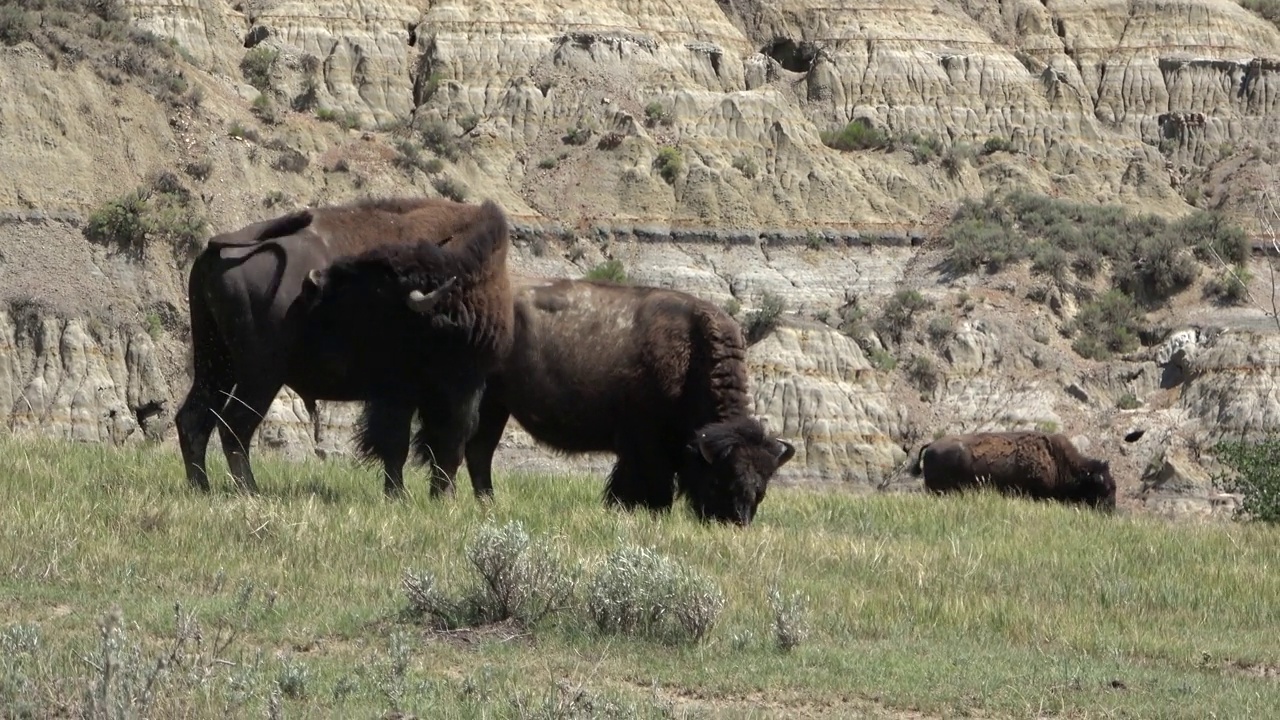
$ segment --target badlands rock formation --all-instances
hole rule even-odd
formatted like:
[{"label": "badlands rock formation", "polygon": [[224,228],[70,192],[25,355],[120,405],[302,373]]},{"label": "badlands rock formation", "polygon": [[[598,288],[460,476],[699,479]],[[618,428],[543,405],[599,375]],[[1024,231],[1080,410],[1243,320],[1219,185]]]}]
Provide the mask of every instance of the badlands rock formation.
[{"label": "badlands rock formation", "polygon": [[[937,431],[1000,427],[1060,427],[1118,464],[1122,493],[1190,476],[1201,507],[1212,504],[1199,450],[1212,432],[1274,422],[1274,338],[1213,329],[1248,321],[1251,333],[1273,331],[1240,311],[1217,315],[1162,345],[1109,363],[1083,361],[1058,332],[1070,315],[1027,300],[1023,276],[942,282],[929,241],[960,199],[1014,188],[1171,216],[1199,207],[1220,207],[1256,233],[1258,196],[1274,179],[1278,30],[1230,0],[1106,3],[907,0],[896,4],[686,0],[360,2],[124,0],[133,23],[173,41],[185,81],[200,97],[166,104],[137,81],[110,83],[87,62],[70,63],[26,41],[0,49],[0,300],[0,424],[18,432],[109,442],[172,438],[171,414],[187,388],[185,276],[190,258],[155,241],[141,256],[85,240],[88,214],[161,171],[177,172],[214,233],[296,206],[370,194],[461,192],[502,202],[518,227],[516,271],[576,276],[607,259],[620,260],[633,281],[677,287],[739,308],[744,321],[773,294],[786,300],[783,325],[750,350],[756,409],[801,449],[783,479],[895,487],[908,450]],[[893,366],[879,337],[859,343],[836,329],[852,303],[871,313],[901,288],[916,288],[933,303]],[[305,410],[287,390],[272,409],[258,442],[293,453],[344,450],[352,408],[322,403],[322,437],[312,439]],[[851,152],[832,150],[822,136],[860,120],[894,142]],[[550,462],[515,429],[508,434],[509,463]],[[925,339],[922,327],[934,317],[954,328],[942,340]],[[937,372],[923,387],[912,373],[928,360]],[[1136,444],[1118,438],[1136,426],[1154,428]],[[414,127],[438,129],[425,147]],[[1116,410],[1127,395],[1140,406]],[[1164,317],[1170,331],[1189,326]]]}]

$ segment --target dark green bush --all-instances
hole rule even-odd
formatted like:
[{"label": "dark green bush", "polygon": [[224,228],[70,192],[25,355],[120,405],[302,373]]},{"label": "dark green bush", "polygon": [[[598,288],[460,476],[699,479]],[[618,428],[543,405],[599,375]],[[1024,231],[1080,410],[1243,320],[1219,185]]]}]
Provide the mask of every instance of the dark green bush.
[{"label": "dark green bush", "polygon": [[1219,442],[1213,449],[1219,460],[1228,468],[1228,472],[1220,473],[1213,478],[1214,485],[1223,491],[1241,494],[1242,500],[1237,512],[1239,516],[1270,524],[1280,521],[1280,437],[1273,431],[1259,440],[1251,441],[1239,440]]},{"label": "dark green bush", "polygon": [[1109,358],[1114,354],[1131,352],[1139,347],[1139,338],[1143,325],[1138,307],[1132,298],[1120,290],[1112,289],[1081,307],[1070,328],[1076,337],[1072,348],[1083,357],[1102,360]]}]

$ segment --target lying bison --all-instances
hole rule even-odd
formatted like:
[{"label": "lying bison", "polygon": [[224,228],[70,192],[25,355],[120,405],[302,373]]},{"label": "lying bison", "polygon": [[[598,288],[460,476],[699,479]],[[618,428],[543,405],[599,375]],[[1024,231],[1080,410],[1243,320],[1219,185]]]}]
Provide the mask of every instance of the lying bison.
[{"label": "lying bison", "polygon": [[1111,475],[1108,461],[1084,457],[1064,434],[1031,431],[1010,431],[952,435],[943,436],[923,446],[909,470],[914,477],[923,474],[925,488],[939,494],[962,490],[967,487],[989,485],[1008,495],[1022,495],[1071,503],[1080,503],[1102,509],[1113,510],[1116,502],[1116,486]]},{"label": "lying bison", "polygon": [[492,458],[509,417],[513,417],[536,441],[567,453],[611,451],[617,458],[605,489],[605,501],[631,509],[639,506],[659,510],[671,507],[678,492],[700,518],[750,524],[775,472],[793,457],[795,449],[788,441],[772,438],[749,411],[744,339],[739,324],[716,305],[674,290],[618,285],[602,281],[513,278],[515,334],[512,350],[489,380],[481,403],[478,430],[465,447],[466,464],[477,496],[492,495]]},{"label": "lying bison", "polygon": [[510,238],[505,214],[491,201],[478,206],[434,199],[390,199],[305,210],[213,238],[192,267],[188,286],[193,346],[193,384],[175,419],[189,484],[209,490],[205,459],[208,440],[216,424],[233,478],[243,490],[256,491],[248,453],[250,440],[275,396],[285,384],[302,396],[314,418],[314,400],[357,401],[379,399],[383,417],[404,417],[403,433],[386,433],[376,426],[363,428],[361,453],[383,460],[385,492],[393,494],[403,490],[403,468],[409,449],[408,421],[415,410],[425,409],[419,442],[460,445],[472,431],[484,377],[511,345],[513,312],[506,266]]}]

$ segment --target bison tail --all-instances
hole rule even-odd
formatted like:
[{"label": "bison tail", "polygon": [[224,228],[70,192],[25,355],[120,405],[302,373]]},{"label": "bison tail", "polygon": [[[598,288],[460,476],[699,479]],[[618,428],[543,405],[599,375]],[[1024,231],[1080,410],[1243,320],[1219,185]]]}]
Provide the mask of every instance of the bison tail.
[{"label": "bison tail", "polygon": [[907,470],[911,476],[918,477],[923,473],[923,455],[925,450],[928,446],[928,444],[924,444],[917,452],[914,460]]}]

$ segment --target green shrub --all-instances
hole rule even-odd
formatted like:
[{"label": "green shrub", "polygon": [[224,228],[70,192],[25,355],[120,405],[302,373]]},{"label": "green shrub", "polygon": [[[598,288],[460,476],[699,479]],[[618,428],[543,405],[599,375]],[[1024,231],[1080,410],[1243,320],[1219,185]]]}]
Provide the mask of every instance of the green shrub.
[{"label": "green shrub", "polygon": [[762,340],[774,331],[778,326],[786,306],[785,299],[776,293],[767,291],[762,294],[760,307],[748,313],[743,322],[744,333],[748,344],[754,344]]},{"label": "green shrub", "polygon": [[1215,487],[1226,492],[1239,493],[1242,497],[1236,515],[1269,524],[1280,522],[1280,438],[1273,430],[1259,440],[1251,441],[1243,440],[1221,441],[1214,447],[1214,453],[1227,469],[1212,478]]},{"label": "green shrub", "polygon": [[457,202],[464,202],[467,195],[467,190],[464,184],[447,176],[437,176],[433,181],[433,186],[442,196]]},{"label": "green shrub", "polygon": [[431,120],[420,123],[418,130],[423,146],[443,158],[455,163],[461,155],[461,145],[458,139],[450,131],[446,123],[439,120]]},{"label": "green shrub", "polygon": [[759,169],[757,163],[751,158],[745,155],[739,155],[734,157],[731,165],[749,179],[753,179],[758,175]]},{"label": "green shrub", "polygon": [[1128,410],[1135,409],[1141,406],[1141,403],[1135,395],[1131,393],[1127,393],[1119,398],[1116,403],[1117,409],[1124,410]]},{"label": "green shrub", "polygon": [[113,245],[138,256],[144,255],[149,239],[165,239],[176,253],[187,258],[194,256],[207,234],[207,223],[201,211],[196,207],[193,196],[173,173],[163,171],[153,176],[147,184],[109,201],[89,215],[83,232],[87,239],[97,243]]},{"label": "green shrub", "polygon": [[932,394],[937,388],[942,379],[941,374],[933,361],[928,357],[921,355],[915,355],[908,362],[904,370],[909,381],[924,394]]},{"label": "green shrub", "polygon": [[891,140],[887,133],[871,125],[869,121],[860,118],[848,123],[843,129],[836,131],[824,131],[820,133],[820,139],[827,146],[840,151],[848,151],[889,148]]},{"label": "green shrub", "polygon": [[239,66],[243,76],[248,83],[263,93],[267,93],[271,86],[271,74],[279,55],[278,51],[263,45],[259,45],[247,51],[242,58]]},{"label": "green shrub", "polygon": [[1077,336],[1072,348],[1082,357],[1101,360],[1107,359],[1117,353],[1121,354],[1131,352],[1139,346],[1139,337],[1142,327],[1141,317],[1137,306],[1133,299],[1120,290],[1112,289],[1081,307],[1069,329]]},{"label": "green shrub", "polygon": [[891,338],[895,342],[901,342],[906,333],[912,329],[916,314],[932,307],[932,303],[921,295],[918,291],[911,289],[903,289],[895,293],[884,305],[881,315],[875,323],[875,328],[880,335]]},{"label": "green shrub", "polygon": [[1172,224],[1155,215],[1130,215],[1122,206],[1079,203],[1018,191],[1002,196],[989,195],[980,200],[963,200],[942,235],[950,247],[946,263],[952,274],[965,275],[985,266],[992,273],[1010,263],[1031,259],[1033,273],[1049,276],[1062,286],[1070,269],[1083,278],[1093,278],[1109,260],[1118,286],[1144,306],[1157,306],[1193,284],[1200,271],[1197,261],[1219,256],[1227,262],[1242,262],[1249,252],[1244,233],[1217,214],[1198,211]]},{"label": "green shrub", "polygon": [[587,272],[584,277],[590,280],[603,280],[621,284],[629,281],[623,263],[619,260],[615,258],[604,261]]},{"label": "green shrub", "polygon": [[512,521],[500,527],[489,521],[480,527],[468,546],[466,555],[473,581],[458,596],[441,586],[434,574],[406,571],[402,577],[402,586],[413,614],[426,618],[439,628],[446,629],[486,624],[513,619],[528,627],[534,626],[551,615],[571,607],[579,577],[578,568],[570,566],[546,540],[530,536],[519,521]]},{"label": "green shrub", "polygon": [[644,110],[646,119],[646,124],[651,127],[655,125],[670,125],[673,121],[672,114],[659,102],[655,101],[647,104]]},{"label": "green shrub", "polygon": [[684,564],[675,562],[649,548],[625,545],[612,551],[591,578],[587,591],[587,607],[589,615],[601,633],[641,636],[674,643],[703,641],[713,627],[725,603],[723,593],[713,579]]},{"label": "green shrub", "polygon": [[1233,268],[1223,269],[1218,275],[1206,282],[1204,289],[1205,296],[1223,305],[1240,305],[1245,303],[1249,296],[1248,291],[1248,284],[1253,277],[1247,267],[1240,265]]},{"label": "green shrub", "polygon": [[672,184],[683,168],[683,155],[677,147],[665,146],[659,150],[655,159],[655,165],[659,173],[668,184]]}]

